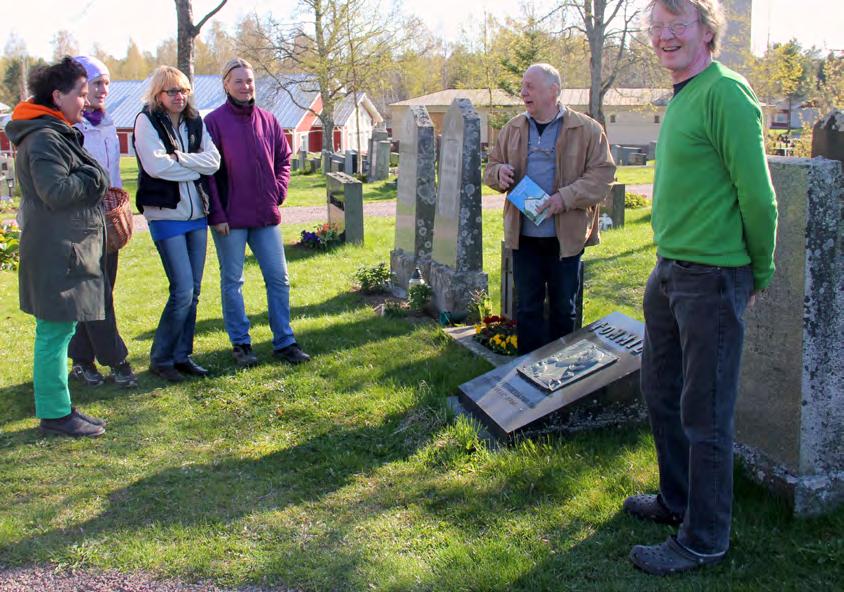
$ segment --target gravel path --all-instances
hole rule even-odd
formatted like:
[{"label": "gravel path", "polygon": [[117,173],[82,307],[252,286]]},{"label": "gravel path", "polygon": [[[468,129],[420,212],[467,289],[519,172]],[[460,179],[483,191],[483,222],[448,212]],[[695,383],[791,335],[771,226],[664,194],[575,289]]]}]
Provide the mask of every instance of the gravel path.
[{"label": "gravel path", "polygon": [[190,584],[171,579],[165,580],[156,579],[153,575],[142,572],[124,574],[111,570],[102,572],[94,571],[55,571],[51,568],[40,566],[0,570],[0,592],[272,592],[296,592],[295,589],[283,587],[279,588],[269,588],[250,586],[234,589],[217,587],[210,582]]},{"label": "gravel path", "polygon": [[[281,209],[283,224],[296,224],[326,221],[326,211],[325,206],[286,206]],[[395,215],[396,200],[384,200],[386,201],[368,202],[364,204],[364,216],[369,217],[390,217]],[[503,194],[483,197],[483,209],[495,209],[503,207],[504,198]],[[650,199],[652,195],[652,185],[628,185],[627,191],[644,194]],[[148,227],[145,218],[137,213],[134,217],[134,231],[147,231]]]}]

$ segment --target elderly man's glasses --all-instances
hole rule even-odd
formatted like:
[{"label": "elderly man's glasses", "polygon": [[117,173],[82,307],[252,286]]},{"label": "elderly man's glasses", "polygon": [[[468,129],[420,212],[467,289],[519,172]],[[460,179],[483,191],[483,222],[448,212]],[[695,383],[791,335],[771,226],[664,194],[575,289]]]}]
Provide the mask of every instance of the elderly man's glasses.
[{"label": "elderly man's glasses", "polygon": [[698,22],[698,19],[687,23],[678,22],[667,25],[657,24],[653,24],[648,27],[649,34],[653,37],[658,37],[662,35],[663,31],[667,30],[675,37],[680,36],[694,23]]},{"label": "elderly man's glasses", "polygon": [[161,91],[165,93],[170,97],[175,97],[178,95],[182,95],[187,96],[191,93],[190,89],[180,88],[176,88],[172,89],[168,89]]}]

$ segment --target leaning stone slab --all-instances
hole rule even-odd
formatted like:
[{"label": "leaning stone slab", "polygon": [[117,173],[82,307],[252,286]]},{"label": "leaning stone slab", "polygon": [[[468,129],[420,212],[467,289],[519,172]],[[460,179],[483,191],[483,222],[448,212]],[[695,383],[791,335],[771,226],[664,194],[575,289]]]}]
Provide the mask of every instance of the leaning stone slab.
[{"label": "leaning stone slab", "polygon": [[446,115],[443,128],[433,246],[430,283],[433,290],[433,304],[439,312],[449,312],[456,321],[466,315],[474,291],[487,290],[488,276],[483,273],[480,140],[480,118],[468,99],[455,99]]},{"label": "leaning stone slab", "polygon": [[644,420],[645,411],[638,384],[644,327],[642,323],[616,312],[524,356],[518,358],[461,385],[458,396],[462,406],[467,409],[497,437],[507,439],[525,430],[546,429],[573,431]]},{"label": "leaning stone slab", "polygon": [[434,127],[426,108],[422,106],[411,106],[402,124],[400,140],[401,166],[399,171],[397,193],[395,247],[391,254],[391,269],[396,287],[406,291],[408,281],[417,266],[423,269],[423,277],[429,277],[430,258],[433,244],[433,230],[436,201]]},{"label": "leaning stone slab", "polygon": [[778,201],[779,216],[775,257],[776,272],[769,287],[745,314],[746,332],[736,417],[737,448],[754,478],[787,495],[797,515],[819,514],[844,502],[844,289],[844,179],[841,162],[818,158],[813,159],[769,157],[769,163]]}]

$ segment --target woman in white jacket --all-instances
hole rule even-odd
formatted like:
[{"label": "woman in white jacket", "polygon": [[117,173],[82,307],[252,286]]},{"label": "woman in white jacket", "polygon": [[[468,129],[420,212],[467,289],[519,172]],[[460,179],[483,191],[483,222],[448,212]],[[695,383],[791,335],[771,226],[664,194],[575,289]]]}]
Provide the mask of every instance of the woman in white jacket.
[{"label": "woman in white jacket", "polygon": [[[114,308],[113,293],[118,267],[118,250],[105,256],[105,275],[107,279],[105,303],[105,320],[78,322],[75,333],[69,345],[68,354],[72,361],[71,379],[93,387],[104,383],[104,378],[95,365],[95,358],[101,365],[111,367],[110,378],[119,386],[130,388],[139,386],[128,360],[128,350],[118,330]],[[95,57],[79,56],[73,59],[85,68],[87,75],[88,94],[87,99],[88,105],[83,112],[83,120],[74,125],[84,135],[84,147],[109,174],[109,187],[122,188],[120,173],[120,150],[116,127],[106,111],[105,104],[109,92],[110,74],[105,64]]]},{"label": "woman in white jacket", "polygon": [[185,375],[206,376],[208,371],[191,359],[197,307],[206,254],[208,201],[207,176],[216,172],[220,164],[220,155],[191,101],[191,86],[186,76],[175,68],[161,65],[153,75],[145,99],[145,106],[136,118],[133,141],[139,166],[139,180],[135,203],[148,222],[152,238],[159,253],[170,284],[168,299],[155,334],[151,351],[150,372],[172,382],[182,381]]}]

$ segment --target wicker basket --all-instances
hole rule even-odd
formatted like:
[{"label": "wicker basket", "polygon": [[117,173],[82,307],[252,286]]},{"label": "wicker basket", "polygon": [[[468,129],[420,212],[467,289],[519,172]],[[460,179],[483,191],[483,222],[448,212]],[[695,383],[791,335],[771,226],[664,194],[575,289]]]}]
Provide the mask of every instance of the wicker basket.
[{"label": "wicker basket", "polygon": [[106,249],[108,253],[114,253],[127,244],[133,233],[133,217],[128,193],[121,188],[112,188],[108,189],[103,201],[103,208],[105,213],[106,227]]}]

